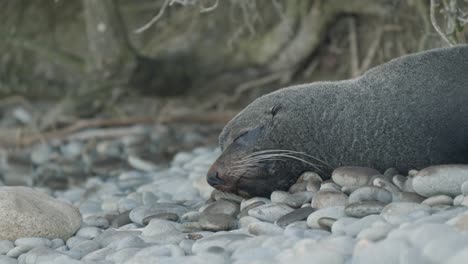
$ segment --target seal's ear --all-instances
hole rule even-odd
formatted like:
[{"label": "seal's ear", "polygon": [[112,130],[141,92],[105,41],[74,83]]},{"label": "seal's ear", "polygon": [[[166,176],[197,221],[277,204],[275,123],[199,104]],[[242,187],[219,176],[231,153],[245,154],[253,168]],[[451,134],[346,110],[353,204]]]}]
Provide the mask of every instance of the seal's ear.
[{"label": "seal's ear", "polygon": [[274,105],[270,110],[271,115],[272,113],[272,116],[275,116],[282,107],[280,104],[276,104],[278,105]]}]

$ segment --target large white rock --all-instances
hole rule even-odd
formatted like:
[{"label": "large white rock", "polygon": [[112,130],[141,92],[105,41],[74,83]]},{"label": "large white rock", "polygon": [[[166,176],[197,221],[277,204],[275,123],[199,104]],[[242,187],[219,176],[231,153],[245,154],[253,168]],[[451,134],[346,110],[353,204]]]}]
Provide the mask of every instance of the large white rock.
[{"label": "large white rock", "polygon": [[431,166],[423,169],[416,174],[413,179],[413,187],[416,193],[423,196],[428,197],[442,194],[454,197],[461,194],[461,185],[466,181],[468,181],[468,165],[452,164],[454,165],[441,165]]},{"label": "large white rock", "polygon": [[32,237],[59,238],[66,240],[76,232],[81,224],[81,216],[79,211],[71,205],[52,198],[45,194],[26,187],[0,187],[0,239],[13,240],[23,237]]}]

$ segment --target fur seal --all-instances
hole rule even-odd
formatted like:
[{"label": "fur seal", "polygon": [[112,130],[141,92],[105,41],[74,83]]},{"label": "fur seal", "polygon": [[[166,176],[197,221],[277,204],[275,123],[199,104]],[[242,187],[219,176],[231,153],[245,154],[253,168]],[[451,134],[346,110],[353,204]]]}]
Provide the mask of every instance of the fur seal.
[{"label": "fur seal", "polygon": [[273,190],[286,190],[294,183],[302,172],[312,170],[326,178],[334,168],[341,166],[365,166],[381,170],[392,167],[404,172],[412,168],[420,169],[430,165],[452,163],[468,163],[468,44],[455,47],[436,49],[401,57],[371,69],[358,78],[333,82],[318,82],[284,88],[258,98],[244,109],[226,125],[219,137],[219,143],[223,152],[210,169],[207,175],[208,183],[218,189],[246,196],[269,196]]}]

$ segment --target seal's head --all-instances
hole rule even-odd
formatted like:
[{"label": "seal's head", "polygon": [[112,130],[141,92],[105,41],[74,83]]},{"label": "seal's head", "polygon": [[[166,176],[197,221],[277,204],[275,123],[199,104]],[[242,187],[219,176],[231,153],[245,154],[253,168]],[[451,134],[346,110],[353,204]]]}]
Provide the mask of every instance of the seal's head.
[{"label": "seal's head", "polygon": [[269,94],[259,98],[249,105],[226,125],[219,137],[219,144],[223,152],[210,169],[207,175],[208,183],[219,190],[238,194],[245,197],[258,196],[269,196],[273,190],[286,190],[296,182],[301,172],[316,167],[309,154],[302,152],[301,140],[291,141],[291,138],[305,137],[298,134],[297,123],[294,112],[298,110],[291,94],[286,98],[282,96],[284,91]]}]

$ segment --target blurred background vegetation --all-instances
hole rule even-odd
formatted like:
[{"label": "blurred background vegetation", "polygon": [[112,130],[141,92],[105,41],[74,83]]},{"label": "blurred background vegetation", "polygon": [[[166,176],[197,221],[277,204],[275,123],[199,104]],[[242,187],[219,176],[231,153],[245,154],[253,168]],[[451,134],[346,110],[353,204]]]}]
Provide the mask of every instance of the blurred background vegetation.
[{"label": "blurred background vegetation", "polygon": [[179,123],[216,124],[220,127],[244,106],[262,94],[293,84],[322,80],[336,80],[356,77],[371,67],[399,56],[432,48],[467,42],[468,4],[467,0],[252,0],[56,0],[5,0],[0,2],[0,118],[13,115],[14,119],[2,118],[0,124],[0,145],[15,146],[27,145],[91,127],[119,126],[142,123]]}]

